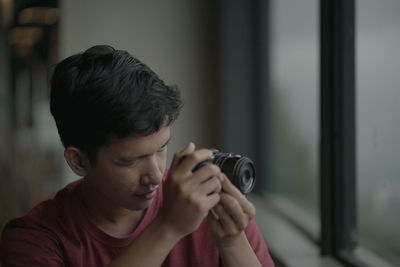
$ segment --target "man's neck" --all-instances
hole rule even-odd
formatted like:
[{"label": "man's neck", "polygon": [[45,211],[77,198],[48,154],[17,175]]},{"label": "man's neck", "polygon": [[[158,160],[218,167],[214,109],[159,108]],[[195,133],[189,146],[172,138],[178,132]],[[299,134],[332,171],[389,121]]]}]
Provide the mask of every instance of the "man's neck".
[{"label": "man's neck", "polygon": [[90,184],[89,186],[84,179],[80,189],[80,194],[86,214],[93,223],[104,232],[115,237],[123,237],[129,235],[134,231],[144,215],[144,211],[133,211],[120,207],[116,207],[91,189]]}]

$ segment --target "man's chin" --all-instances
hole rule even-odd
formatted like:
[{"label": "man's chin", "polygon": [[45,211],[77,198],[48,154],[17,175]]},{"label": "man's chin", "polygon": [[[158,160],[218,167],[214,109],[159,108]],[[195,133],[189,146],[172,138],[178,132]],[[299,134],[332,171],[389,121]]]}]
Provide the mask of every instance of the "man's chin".
[{"label": "man's chin", "polygon": [[136,201],[128,206],[126,208],[132,211],[138,211],[147,209],[151,204],[153,201],[153,199],[149,199],[149,200]]}]

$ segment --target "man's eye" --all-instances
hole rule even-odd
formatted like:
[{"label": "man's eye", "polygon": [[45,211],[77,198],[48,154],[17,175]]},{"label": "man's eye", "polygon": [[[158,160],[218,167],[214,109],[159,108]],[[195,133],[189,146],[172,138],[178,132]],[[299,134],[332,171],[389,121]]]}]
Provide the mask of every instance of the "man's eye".
[{"label": "man's eye", "polygon": [[138,160],[139,159],[133,159],[131,160],[124,160],[120,161],[120,164],[123,166],[130,166],[135,164]]},{"label": "man's eye", "polygon": [[158,150],[158,152],[162,152],[165,151],[166,147],[167,146],[164,146]]}]

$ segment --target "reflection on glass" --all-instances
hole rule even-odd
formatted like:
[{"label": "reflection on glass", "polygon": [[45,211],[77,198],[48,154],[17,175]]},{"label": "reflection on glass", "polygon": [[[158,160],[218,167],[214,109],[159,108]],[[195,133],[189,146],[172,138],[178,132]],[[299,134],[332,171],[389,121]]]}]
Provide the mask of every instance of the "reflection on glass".
[{"label": "reflection on glass", "polygon": [[399,140],[400,134],[400,56],[399,52],[400,42],[400,1],[382,0],[384,1],[365,0],[357,2],[357,72],[357,148],[357,155],[358,220],[361,246],[374,252],[396,266],[400,266],[400,232],[399,228],[400,216],[399,210],[400,206],[400,144]]},{"label": "reflection on glass", "polygon": [[301,1],[289,0],[273,0],[270,6],[270,43],[271,111],[270,115],[272,136],[271,145],[271,154],[272,162],[271,167],[272,191],[286,201],[287,206],[291,206],[308,220],[306,227],[310,225],[310,220],[317,226],[319,210],[318,201],[318,138],[319,134],[318,111],[319,104],[318,83],[319,48],[318,9],[318,1],[314,0]]}]

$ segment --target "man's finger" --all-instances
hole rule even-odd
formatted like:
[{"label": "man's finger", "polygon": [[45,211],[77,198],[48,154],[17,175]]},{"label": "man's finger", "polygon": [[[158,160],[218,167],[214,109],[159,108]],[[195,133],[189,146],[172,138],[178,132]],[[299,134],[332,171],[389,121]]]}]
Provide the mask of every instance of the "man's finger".
[{"label": "man's finger", "polygon": [[239,203],[244,212],[251,218],[255,216],[256,211],[254,205],[247,199],[245,197],[231,182],[226,176],[225,178],[222,182],[222,191],[230,195],[236,199]]},{"label": "man's finger", "polygon": [[183,156],[193,153],[195,149],[195,144],[192,142],[189,143],[189,144],[180,151],[179,151],[175,153],[172,161],[171,166],[174,166],[178,164],[181,160]]},{"label": "man's finger", "polygon": [[181,161],[180,166],[183,169],[192,171],[198,164],[204,161],[211,159],[213,155],[211,151],[208,149],[200,149],[195,151],[190,154],[186,155],[185,158],[182,158],[182,163]]},{"label": "man's finger", "polygon": [[243,194],[235,187],[229,179],[229,177],[228,179],[224,173],[225,178],[222,184],[223,188],[223,191],[237,198],[244,198]]},{"label": "man's finger", "polygon": [[239,203],[234,197],[230,195],[225,193],[221,193],[220,196],[221,196],[220,203],[224,208],[224,209],[228,215],[229,214],[235,223],[237,228],[241,230],[244,230],[247,225],[248,221],[252,218],[243,209]]},{"label": "man's finger", "polygon": [[225,232],[231,235],[235,235],[239,232],[243,230],[241,229],[240,229],[234,220],[231,216],[220,203],[215,208],[215,210],[219,218],[219,221],[223,228]]}]

